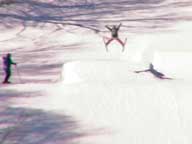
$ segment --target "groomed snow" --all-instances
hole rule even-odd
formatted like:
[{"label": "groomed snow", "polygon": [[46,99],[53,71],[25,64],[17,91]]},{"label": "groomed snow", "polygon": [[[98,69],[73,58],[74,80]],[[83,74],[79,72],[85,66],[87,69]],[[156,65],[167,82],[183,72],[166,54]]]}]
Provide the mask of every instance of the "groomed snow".
[{"label": "groomed snow", "polygon": [[[68,115],[75,119],[79,124],[77,129],[90,134],[77,139],[78,143],[83,144],[166,144],[192,144],[192,115],[191,102],[192,84],[191,77],[192,68],[190,68],[191,62],[191,43],[190,39],[191,33],[186,27],[190,28],[192,24],[189,22],[184,23],[179,23],[173,27],[173,31],[168,31],[142,34],[136,33],[121,32],[121,39],[128,38],[126,48],[124,53],[121,52],[121,47],[114,41],[110,46],[107,53],[103,43],[102,36],[109,35],[106,33],[95,33],[89,30],[80,28],[75,26],[69,26],[59,31],[51,25],[45,25],[44,29],[38,28],[28,28],[18,35],[22,28],[4,30],[0,35],[1,56],[8,52],[13,52],[13,58],[18,64],[19,74],[14,67],[14,75],[12,79],[16,84],[4,86],[0,86],[0,95],[7,101],[5,107],[18,108],[38,109],[52,113],[62,115]],[[173,77],[175,80],[159,80],[149,73],[135,74],[133,70],[142,70],[147,68],[150,62],[155,63],[155,68],[161,71],[169,77]],[[30,139],[24,144],[27,144],[34,139]],[[38,128],[34,130],[39,135]],[[35,126],[40,122],[36,121]],[[45,144],[52,143],[47,141]],[[1,68],[1,74],[3,73]],[[63,143],[66,141],[57,143]]]}]

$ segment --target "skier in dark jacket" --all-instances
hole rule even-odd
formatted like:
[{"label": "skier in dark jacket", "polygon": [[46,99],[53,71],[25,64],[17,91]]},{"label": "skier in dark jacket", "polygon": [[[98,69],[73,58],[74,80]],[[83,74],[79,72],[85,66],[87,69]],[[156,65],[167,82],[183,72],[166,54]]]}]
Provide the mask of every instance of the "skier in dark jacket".
[{"label": "skier in dark jacket", "polygon": [[9,79],[10,79],[12,73],[11,70],[11,65],[16,65],[16,63],[12,61],[11,55],[9,52],[7,55],[3,57],[3,66],[5,74],[5,77],[3,83],[10,83]]},{"label": "skier in dark jacket", "polygon": [[151,72],[154,76],[160,79],[173,79],[171,78],[165,77],[165,75],[161,73],[154,69],[154,68],[153,64],[150,64],[149,67],[150,68],[145,70],[139,71],[135,71],[135,73],[147,72]]},{"label": "skier in dark jacket", "polygon": [[117,26],[113,25],[112,27],[106,26],[105,26],[111,33],[111,38],[106,38],[109,40],[105,43],[106,47],[114,40],[117,40],[124,48],[125,44],[122,40],[120,40],[118,36],[118,32],[121,26],[121,24],[120,24]]},{"label": "skier in dark jacket", "polygon": [[111,37],[114,38],[118,38],[118,32],[121,26],[121,24],[120,24],[117,26],[113,25],[112,28],[108,26],[105,27],[111,32]]}]

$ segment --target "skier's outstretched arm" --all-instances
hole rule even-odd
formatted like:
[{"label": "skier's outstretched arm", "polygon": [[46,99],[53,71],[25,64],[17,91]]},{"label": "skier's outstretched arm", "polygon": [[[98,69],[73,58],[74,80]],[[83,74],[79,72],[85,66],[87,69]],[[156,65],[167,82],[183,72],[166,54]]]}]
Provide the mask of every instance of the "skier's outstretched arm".
[{"label": "skier's outstretched arm", "polygon": [[12,61],[11,59],[11,64],[16,65],[17,65],[17,63]]},{"label": "skier's outstretched arm", "polygon": [[120,23],[117,28],[119,30],[122,24]]},{"label": "skier's outstretched arm", "polygon": [[112,29],[108,26],[107,25],[105,26],[108,30],[112,31]]},{"label": "skier's outstretched arm", "polygon": [[18,63],[14,62],[13,61],[10,57],[9,62],[11,64],[16,65]]},{"label": "skier's outstretched arm", "polygon": [[135,73],[148,72],[150,70],[148,69],[146,70],[138,71],[134,71]]}]

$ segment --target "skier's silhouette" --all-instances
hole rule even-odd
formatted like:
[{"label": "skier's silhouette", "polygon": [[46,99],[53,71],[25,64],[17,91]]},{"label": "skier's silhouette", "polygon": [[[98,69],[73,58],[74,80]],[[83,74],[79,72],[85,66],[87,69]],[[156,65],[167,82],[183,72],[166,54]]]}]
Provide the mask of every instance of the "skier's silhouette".
[{"label": "skier's silhouette", "polygon": [[161,73],[154,69],[154,68],[153,64],[150,64],[149,67],[149,69],[138,71],[133,71],[136,73],[146,72],[150,72],[156,77],[160,79],[170,79],[171,81],[172,78],[165,77],[165,75]]},{"label": "skier's silhouette", "polygon": [[11,65],[16,65],[16,63],[12,61],[11,55],[9,52],[7,55],[3,57],[3,64],[5,75],[5,77],[3,83],[11,83],[9,80],[11,76],[12,72],[11,71]]}]

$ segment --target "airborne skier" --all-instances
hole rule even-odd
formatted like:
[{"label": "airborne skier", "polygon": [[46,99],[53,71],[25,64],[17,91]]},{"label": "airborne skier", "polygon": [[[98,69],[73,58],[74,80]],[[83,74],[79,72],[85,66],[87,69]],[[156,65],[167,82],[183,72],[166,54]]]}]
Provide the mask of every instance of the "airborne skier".
[{"label": "airborne skier", "polygon": [[[111,38],[107,38],[108,40],[109,41],[105,42],[106,49],[108,45],[114,40],[116,40],[122,45],[123,49],[122,51],[124,51],[125,42],[124,42],[120,39],[119,38],[118,33],[120,28],[122,24],[121,23],[117,26],[115,25],[111,26],[113,27],[105,26],[111,33]],[[107,50],[108,52],[108,49]]]}]

